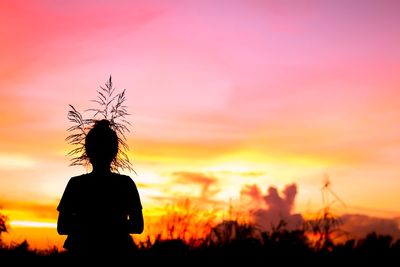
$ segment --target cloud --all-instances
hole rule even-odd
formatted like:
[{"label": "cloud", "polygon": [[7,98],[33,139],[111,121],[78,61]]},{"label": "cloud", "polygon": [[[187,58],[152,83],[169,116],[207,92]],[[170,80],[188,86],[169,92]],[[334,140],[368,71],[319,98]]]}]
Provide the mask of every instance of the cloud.
[{"label": "cloud", "polygon": [[0,153],[0,170],[11,170],[25,168],[30,168],[32,167],[36,164],[35,160],[30,157],[26,155],[20,154],[13,154],[15,155],[10,154]]},{"label": "cloud", "polygon": [[255,184],[253,185],[247,185],[240,191],[241,196],[248,196],[252,200],[254,204],[259,205],[257,204],[262,204],[262,200],[263,198],[262,193],[258,186]]},{"label": "cloud", "polygon": [[279,193],[275,187],[269,187],[267,195],[263,197],[263,198],[268,206],[269,207],[269,211],[277,214],[281,214],[286,217],[286,216],[290,215],[290,213],[293,207],[295,197],[297,192],[297,188],[295,184],[293,184],[285,187],[283,191],[283,197],[280,196]]},{"label": "cloud", "polygon": [[342,224],[340,228],[344,231],[349,233],[351,237],[356,239],[365,237],[368,233],[375,232],[378,234],[387,235],[391,235],[395,239],[400,238],[400,233],[399,224],[396,218],[385,218],[371,217],[366,215],[354,214],[347,214],[340,217]]},{"label": "cloud", "polygon": [[287,223],[286,227],[289,229],[294,229],[300,227],[303,222],[303,217],[299,214],[292,214],[293,209],[297,192],[297,184],[291,184],[284,187],[281,195],[278,191],[276,187],[269,187],[266,194],[264,196],[257,185],[246,186],[241,191],[241,195],[244,196],[250,197],[252,204],[256,208],[251,211],[251,216],[255,224],[259,226],[261,230],[266,231],[271,230],[272,227],[276,227],[282,219]]},{"label": "cloud", "polygon": [[197,185],[201,187],[201,193],[200,198],[204,199],[208,199],[210,198],[219,192],[219,188],[215,188],[217,183],[217,179],[215,177],[211,176],[198,172],[175,172],[171,174],[176,177],[176,178],[175,182],[180,183],[193,185],[193,184]]},{"label": "cloud", "polygon": [[[246,185],[241,191],[241,196],[249,199],[248,205],[250,208],[251,217],[254,223],[264,231],[269,231],[278,225],[281,220],[285,220],[287,229],[296,229],[302,226],[304,219],[301,214],[293,214],[293,210],[295,203],[295,199],[298,191],[296,184],[286,185],[280,194],[277,187],[270,186],[264,195],[258,185]],[[345,214],[340,217],[341,224],[340,229],[346,233],[348,233],[350,238],[360,239],[373,232],[384,235],[389,235],[396,239],[400,239],[400,218],[386,218],[372,217],[360,214]]]},{"label": "cloud", "polygon": [[[105,2],[96,4],[96,8],[92,8],[91,4],[66,2],[62,4],[53,2],[20,3],[12,1],[4,6],[0,2],[0,17],[3,25],[13,25],[13,27],[2,27],[2,43],[0,69],[0,77],[3,82],[15,83],[38,75],[61,67],[79,65],[84,61],[98,55],[100,49],[89,49],[96,43],[110,42],[115,45],[115,38],[125,34],[132,33],[135,29],[139,29],[163,13],[165,7],[148,4],[142,4],[126,2],[120,2],[116,5]],[[104,38],[105,34],[109,38]]]}]

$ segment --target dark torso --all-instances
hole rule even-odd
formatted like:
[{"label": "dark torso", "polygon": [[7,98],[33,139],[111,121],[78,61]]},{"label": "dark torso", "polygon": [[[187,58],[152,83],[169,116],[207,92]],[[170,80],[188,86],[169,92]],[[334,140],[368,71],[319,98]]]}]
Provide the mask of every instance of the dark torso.
[{"label": "dark torso", "polygon": [[68,236],[65,247],[71,250],[86,250],[90,249],[98,251],[104,248],[111,249],[121,249],[132,245],[132,239],[127,230],[128,212],[133,209],[141,207],[136,187],[130,177],[112,173],[100,175],[87,174],[71,178],[67,189],[60,204],[59,209],[72,213],[77,226],[76,231]]}]

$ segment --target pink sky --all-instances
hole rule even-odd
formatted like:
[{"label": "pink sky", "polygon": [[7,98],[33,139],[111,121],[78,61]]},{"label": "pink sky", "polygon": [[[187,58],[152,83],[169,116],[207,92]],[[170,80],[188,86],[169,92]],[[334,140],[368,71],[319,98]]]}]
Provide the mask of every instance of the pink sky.
[{"label": "pink sky", "polygon": [[[82,110],[89,108],[98,88],[112,75],[116,88],[127,90],[127,102],[133,127],[128,139],[141,194],[150,209],[162,206],[166,201],[187,195],[202,199],[205,186],[214,193],[207,199],[223,203],[240,197],[241,188],[255,183],[265,192],[272,184],[281,188],[294,181],[298,186],[296,208],[300,213],[321,207],[320,189],[325,173],[330,176],[335,190],[350,207],[359,207],[346,212],[363,212],[381,216],[399,216],[400,171],[397,164],[400,151],[400,127],[397,122],[400,117],[400,74],[400,1],[213,1],[1,1],[0,6],[0,126],[0,204],[5,209],[13,209],[18,219],[28,219],[16,211],[34,211],[36,217],[54,221],[56,204],[70,176],[84,172],[84,168],[68,167],[66,136],[68,103]],[[202,174],[211,179],[193,179],[193,173]],[[187,176],[178,178],[175,174],[186,172]]]}]

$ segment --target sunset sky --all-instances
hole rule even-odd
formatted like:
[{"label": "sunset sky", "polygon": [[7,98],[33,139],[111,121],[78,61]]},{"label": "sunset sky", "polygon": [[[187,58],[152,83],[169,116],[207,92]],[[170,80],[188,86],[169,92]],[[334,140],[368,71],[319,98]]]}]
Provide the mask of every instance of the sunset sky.
[{"label": "sunset sky", "polygon": [[268,210],[274,205],[267,201],[268,188],[275,187],[281,195],[285,187],[296,184],[295,201],[290,204],[289,213],[311,214],[322,208],[321,186],[328,176],[333,190],[345,204],[336,206],[341,213],[368,215],[370,219],[385,218],[399,221],[400,213],[400,122],[400,1],[393,0],[305,1],[234,0],[206,1],[23,1],[0,1],[0,209],[9,217],[10,231],[6,240],[46,236],[48,244],[59,244],[64,237],[57,237],[54,227],[57,217],[56,206],[70,177],[87,171],[82,167],[70,167],[66,154],[71,148],[65,140],[71,125],[67,119],[68,103],[82,111],[92,107],[97,90],[111,75],[116,89],[126,90],[131,131],[128,135],[129,155],[137,175],[127,172],[137,184],[146,216],[161,214],[166,205],[188,198],[202,209],[227,210],[231,203],[239,210],[246,205],[249,195],[254,208]]}]

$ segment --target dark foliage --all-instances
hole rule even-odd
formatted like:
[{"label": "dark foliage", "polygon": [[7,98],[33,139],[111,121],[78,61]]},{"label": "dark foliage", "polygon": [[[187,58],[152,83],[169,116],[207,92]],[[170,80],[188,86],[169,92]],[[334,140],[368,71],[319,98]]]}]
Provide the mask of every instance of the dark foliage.
[{"label": "dark foliage", "polygon": [[[150,265],[160,263],[174,263],[175,266],[180,264],[184,265],[191,264],[212,264],[217,262],[234,263],[246,261],[247,263],[270,262],[305,264],[332,265],[355,263],[359,264],[374,263],[388,263],[400,260],[400,240],[394,241],[391,236],[372,233],[359,240],[351,240],[338,244],[332,244],[329,250],[315,247],[309,241],[304,230],[287,230],[282,224],[269,232],[260,232],[261,239],[247,233],[242,236],[232,236],[228,239],[223,240],[213,239],[205,239],[195,247],[181,239],[172,239],[164,240],[158,239],[153,243],[148,243],[139,244],[132,252],[132,257],[126,260],[124,266],[136,265],[138,261]],[[2,246],[0,250],[0,262],[12,264],[2,266],[17,266],[23,264],[53,266],[66,266],[74,263],[66,252],[61,252],[54,248],[47,251],[36,251],[30,249],[26,241],[14,246]]]},{"label": "dark foliage", "polygon": [[0,213],[0,242],[1,240],[1,235],[3,232],[7,232],[6,220],[7,220],[6,216]]}]

